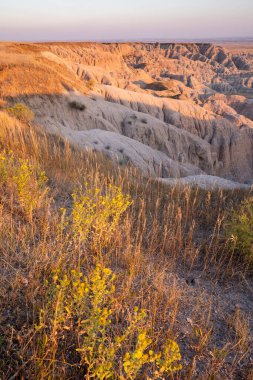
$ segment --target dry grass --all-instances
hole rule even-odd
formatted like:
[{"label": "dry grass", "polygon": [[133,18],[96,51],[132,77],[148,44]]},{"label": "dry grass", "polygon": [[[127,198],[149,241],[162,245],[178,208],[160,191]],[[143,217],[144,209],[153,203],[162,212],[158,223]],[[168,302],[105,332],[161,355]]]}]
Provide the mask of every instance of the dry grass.
[{"label": "dry grass", "polygon": [[23,95],[46,94],[62,94],[66,89],[71,90],[75,89],[83,93],[87,93],[87,88],[83,82],[73,75],[73,73],[63,64],[50,60],[43,56],[43,47],[38,45],[14,44],[8,46],[1,44],[0,47],[0,97],[5,98],[15,98]]},{"label": "dry grass", "polygon": [[[0,148],[13,152],[14,160],[28,159],[35,171],[43,169],[48,177],[46,200],[28,217],[17,198],[15,184],[9,177],[0,188],[0,237],[1,267],[0,299],[2,311],[0,333],[0,377],[5,380],[10,378],[59,379],[78,379],[85,374],[85,368],[80,365],[79,358],[73,347],[74,326],[70,326],[70,333],[59,330],[51,342],[57,349],[47,366],[38,349],[38,334],[35,327],[39,322],[40,310],[44,308],[47,289],[54,269],[66,274],[72,268],[89,275],[98,258],[117,275],[116,285],[115,304],[117,308],[116,318],[113,323],[114,334],[124,330],[135,306],[147,311],[145,327],[152,338],[154,350],[160,350],[167,338],[173,338],[179,344],[183,359],[183,370],[171,376],[180,379],[189,379],[235,378],[239,367],[241,377],[247,370],[247,360],[249,352],[248,318],[235,314],[228,323],[223,309],[217,319],[227,323],[222,340],[218,336],[211,291],[187,286],[185,279],[200,270],[209,283],[227,282],[235,279],[239,282],[247,276],[248,268],[234,256],[223,235],[222,225],[228,210],[246,196],[245,192],[212,193],[188,188],[182,191],[176,188],[171,189],[150,179],[144,179],[131,168],[119,169],[99,155],[81,153],[60,139],[46,135],[38,128],[23,124],[2,112],[0,116]],[[130,193],[132,204],[124,214],[109,241],[100,248],[90,240],[83,242],[73,239],[71,225],[66,228],[66,222],[73,209],[72,193],[79,188],[85,192],[84,181],[95,194],[97,188],[104,194],[108,194],[111,184],[120,187],[125,195]],[[152,369],[144,368],[143,374],[139,374],[137,378],[148,378]]]}]

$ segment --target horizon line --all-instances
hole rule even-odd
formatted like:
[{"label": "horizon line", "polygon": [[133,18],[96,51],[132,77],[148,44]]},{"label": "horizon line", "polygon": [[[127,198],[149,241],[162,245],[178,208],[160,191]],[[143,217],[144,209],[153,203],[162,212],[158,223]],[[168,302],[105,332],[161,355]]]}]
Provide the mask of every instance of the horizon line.
[{"label": "horizon line", "polygon": [[62,39],[56,40],[51,39],[45,40],[40,39],[34,40],[2,40],[0,37],[0,42],[11,43],[65,43],[63,42],[70,43],[143,43],[141,42],[150,43],[188,43],[186,42],[192,43],[196,42],[199,43],[203,42],[207,43],[224,42],[253,42],[253,36],[249,36],[239,37],[234,36],[232,37],[221,37],[199,38],[201,37],[193,38],[157,38],[153,37],[147,38],[134,38],[126,39],[128,38],[115,39],[111,38],[105,39],[91,39],[87,40],[83,39],[83,40],[74,39],[66,40]]}]

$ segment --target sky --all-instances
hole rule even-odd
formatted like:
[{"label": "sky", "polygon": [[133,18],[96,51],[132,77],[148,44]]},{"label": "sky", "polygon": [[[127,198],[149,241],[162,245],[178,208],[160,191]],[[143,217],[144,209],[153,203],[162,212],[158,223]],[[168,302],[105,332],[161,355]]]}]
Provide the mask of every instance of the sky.
[{"label": "sky", "polygon": [[241,37],[253,37],[253,0],[0,0],[0,40],[5,41],[94,41],[149,40],[211,39]]}]

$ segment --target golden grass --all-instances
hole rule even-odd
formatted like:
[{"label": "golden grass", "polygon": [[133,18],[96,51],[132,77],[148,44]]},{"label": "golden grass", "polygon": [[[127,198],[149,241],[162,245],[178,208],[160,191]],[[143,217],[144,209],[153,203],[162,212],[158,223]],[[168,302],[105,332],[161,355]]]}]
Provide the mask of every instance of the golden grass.
[{"label": "golden grass", "polygon": [[[237,276],[238,280],[246,274],[247,267],[232,255],[222,231],[222,223],[226,216],[227,210],[246,196],[246,192],[234,192],[212,193],[188,188],[184,190],[170,188],[150,179],[143,179],[139,173],[130,168],[125,170],[119,169],[100,155],[81,153],[59,138],[45,135],[38,127],[31,127],[1,112],[0,117],[0,149],[12,152],[14,173],[22,160],[27,160],[32,169],[31,178],[39,178],[40,171],[45,171],[49,182],[36,190],[38,195],[38,207],[27,213],[22,198],[31,188],[20,194],[16,173],[13,177],[9,171],[0,188],[0,235],[1,267],[0,301],[3,312],[0,331],[0,375],[4,380],[10,378],[59,379],[78,379],[87,376],[87,365],[80,360],[80,354],[75,349],[75,316],[71,320],[71,325],[57,327],[57,333],[49,334],[49,319],[44,327],[43,340],[36,327],[40,322],[41,310],[44,310],[54,271],[66,274],[72,269],[89,276],[98,260],[103,267],[108,268],[116,274],[113,302],[117,311],[111,323],[111,337],[122,334],[130,323],[132,312],[135,308],[144,309],[146,314],[142,327],[149,335],[152,342],[152,351],[159,353],[167,340],[174,339],[182,350],[183,369],[177,374],[168,373],[165,378],[194,379],[198,363],[206,365],[203,379],[218,377],[228,356],[234,354],[234,360],[231,373],[235,371],[238,363],[247,353],[247,323],[236,315],[230,322],[231,335],[224,337],[223,347],[218,349],[213,341],[212,303],[203,297],[191,298],[179,280],[180,275],[184,278],[198,267],[215,282]],[[97,194],[94,211],[89,216],[91,223],[84,239],[80,239],[79,228],[77,236],[73,235],[73,207],[82,204],[83,197],[72,197],[73,193],[86,196]],[[111,186],[120,188],[124,197],[131,196],[131,205],[121,211],[116,224],[107,236],[100,231],[108,230],[108,223],[115,214],[104,214],[104,201],[115,199],[121,204],[123,198],[110,197]],[[181,323],[186,320],[185,310],[189,310],[192,299],[196,303],[186,344],[182,336]],[[154,378],[154,367],[146,364],[134,378]],[[122,349],[123,353],[129,352],[132,359],[137,337],[133,334],[132,339]],[[119,378],[124,375],[122,368],[114,378]],[[184,359],[190,353],[191,361]]]},{"label": "golden grass", "polygon": [[75,89],[86,94],[87,89],[81,80],[74,76],[72,72],[64,65],[48,59],[43,56],[43,48],[38,45],[20,44],[13,44],[5,46],[1,44],[0,47],[0,97],[5,98],[15,98],[23,95],[46,94],[62,94],[66,89],[73,90]]}]

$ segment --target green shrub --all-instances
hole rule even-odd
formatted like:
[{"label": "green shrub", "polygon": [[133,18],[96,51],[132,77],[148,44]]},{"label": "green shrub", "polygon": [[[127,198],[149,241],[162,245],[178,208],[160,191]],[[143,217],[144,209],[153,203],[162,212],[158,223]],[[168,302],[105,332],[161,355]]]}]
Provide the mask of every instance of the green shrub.
[{"label": "green shrub", "polygon": [[253,197],[249,197],[244,201],[242,202],[240,207],[238,211],[233,211],[229,221],[226,226],[226,231],[231,240],[235,247],[237,253],[241,255],[244,260],[252,265],[253,263]]},{"label": "green shrub", "polygon": [[19,120],[23,122],[27,123],[31,122],[34,118],[34,114],[32,110],[27,106],[21,103],[18,103],[13,106],[8,108],[7,110],[10,115],[13,116]]}]

